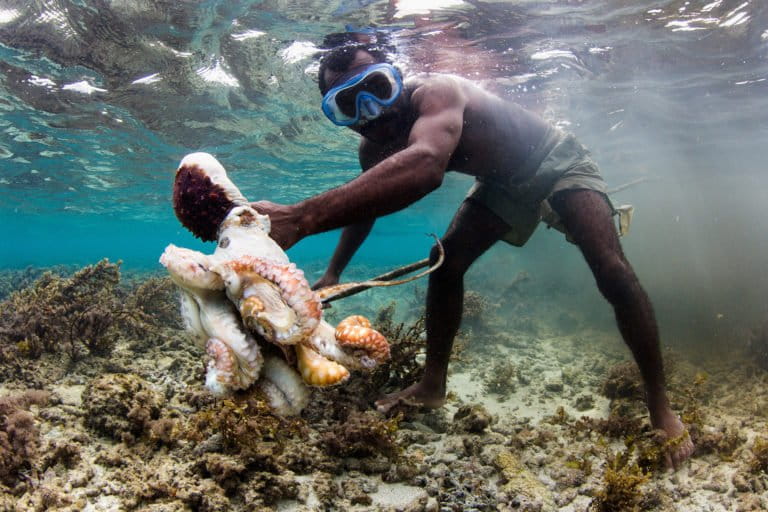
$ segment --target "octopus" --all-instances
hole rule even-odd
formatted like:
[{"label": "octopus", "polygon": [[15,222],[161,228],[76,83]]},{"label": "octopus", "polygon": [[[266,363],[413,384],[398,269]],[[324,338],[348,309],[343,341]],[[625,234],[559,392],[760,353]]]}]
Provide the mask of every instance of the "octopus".
[{"label": "octopus", "polygon": [[443,258],[425,272],[407,279],[342,284],[315,291],[311,289],[303,273],[269,235],[270,219],[255,210],[229,178],[223,166],[209,153],[192,153],[183,159],[176,173],[173,196],[174,210],[182,224],[203,241],[217,241],[215,252],[208,254],[169,244],[159,259],[181,292],[181,313],[187,330],[209,357],[206,372],[206,388],[219,395],[256,386],[262,390],[277,414],[292,415],[299,414],[309,401],[309,387],[331,387],[347,380],[351,370],[371,370],[389,358],[389,344],[385,337],[373,328],[367,319],[358,315],[349,316],[334,327],[324,320],[322,302],[360,287],[390,286],[416,279],[438,267]]}]

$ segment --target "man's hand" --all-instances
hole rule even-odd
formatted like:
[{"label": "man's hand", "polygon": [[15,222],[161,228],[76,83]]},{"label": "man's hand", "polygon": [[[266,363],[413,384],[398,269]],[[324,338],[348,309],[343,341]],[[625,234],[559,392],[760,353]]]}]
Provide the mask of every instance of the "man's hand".
[{"label": "man's hand", "polygon": [[325,287],[334,285],[339,283],[339,275],[331,273],[327,271],[312,287],[313,290],[317,290]]},{"label": "man's hand", "polygon": [[298,213],[293,205],[283,205],[267,201],[258,201],[250,204],[250,206],[262,214],[269,216],[271,225],[270,236],[284,250],[289,249],[302,238]]}]

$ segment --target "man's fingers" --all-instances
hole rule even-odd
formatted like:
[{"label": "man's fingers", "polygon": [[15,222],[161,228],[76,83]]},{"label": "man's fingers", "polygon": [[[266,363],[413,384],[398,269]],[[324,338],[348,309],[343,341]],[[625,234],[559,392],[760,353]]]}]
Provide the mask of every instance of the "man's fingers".
[{"label": "man's fingers", "polygon": [[263,214],[268,214],[270,210],[270,205],[274,204],[267,201],[258,201],[250,203],[251,208],[252,208]]}]

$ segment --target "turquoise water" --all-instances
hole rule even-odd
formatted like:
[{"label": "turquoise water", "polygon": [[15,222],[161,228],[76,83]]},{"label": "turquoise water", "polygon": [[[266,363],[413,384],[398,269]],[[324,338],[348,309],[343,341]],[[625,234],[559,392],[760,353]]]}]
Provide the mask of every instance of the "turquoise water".
[{"label": "turquoise water", "polygon": [[[291,203],[348,181],[357,174],[355,134],[329,124],[320,114],[313,55],[328,34],[343,32],[349,27],[377,27],[388,34],[404,69],[459,73],[573,131],[592,149],[610,186],[644,180],[613,198],[636,205],[637,217],[624,246],[655,302],[663,322],[685,330],[693,325],[710,327],[722,319],[747,324],[765,308],[768,198],[768,148],[768,6],[758,0],[521,2],[221,1],[174,3],[53,1],[44,3],[0,1],[0,218],[5,229],[0,251],[0,268],[93,262],[104,257],[123,261],[124,268],[158,269],[157,259],[166,243],[202,248],[176,221],[170,205],[171,182],[177,162],[188,151],[214,152],[249,198]],[[451,176],[440,190],[406,210],[381,220],[352,265],[394,267],[425,256],[432,242],[424,233],[442,233],[471,181],[464,176]],[[524,251],[496,247],[483,261],[513,275],[522,268],[576,289],[599,301],[579,254],[556,234],[541,228]],[[334,249],[336,232],[305,239],[289,252],[298,265],[320,267]]]}]

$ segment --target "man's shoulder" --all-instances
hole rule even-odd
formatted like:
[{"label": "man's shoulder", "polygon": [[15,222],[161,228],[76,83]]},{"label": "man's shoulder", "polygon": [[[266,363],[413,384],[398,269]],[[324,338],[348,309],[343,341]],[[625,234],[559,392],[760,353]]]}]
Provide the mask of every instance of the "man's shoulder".
[{"label": "man's shoulder", "polygon": [[459,104],[466,103],[467,99],[471,93],[467,87],[470,85],[465,79],[454,75],[440,74],[425,74],[417,75],[407,81],[407,86],[411,91],[411,99],[419,110],[419,106],[441,104],[445,106],[453,104]]},{"label": "man's shoulder", "polygon": [[425,89],[462,89],[472,84],[471,82],[459,76],[447,74],[427,73],[421,73],[410,77],[406,81],[406,85],[410,87],[414,90]]}]

